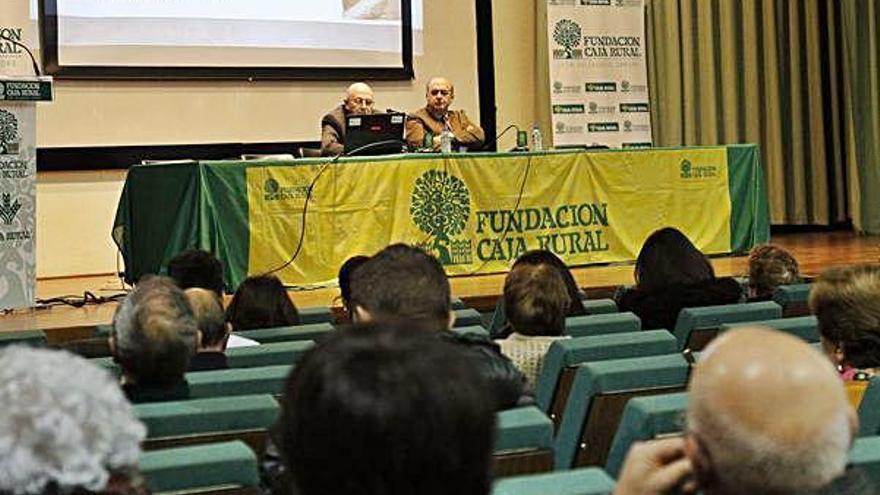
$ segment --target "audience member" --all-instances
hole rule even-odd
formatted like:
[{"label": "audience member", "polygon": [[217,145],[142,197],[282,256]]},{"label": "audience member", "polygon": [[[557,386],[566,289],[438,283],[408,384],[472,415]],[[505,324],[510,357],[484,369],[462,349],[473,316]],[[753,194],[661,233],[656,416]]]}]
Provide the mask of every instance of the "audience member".
[{"label": "audience member", "polygon": [[351,84],[347,89],[342,104],[334,109],[323,117],[321,123],[322,129],[321,152],[323,156],[336,156],[342,154],[345,149],[345,138],[346,118],[350,115],[371,114],[375,103],[373,90],[370,86],[362,82]]},{"label": "audience member", "polygon": [[224,279],[222,263],[213,255],[205,250],[191,249],[180,253],[170,260],[168,267],[168,274],[182,290],[194,287],[211,290],[222,297],[224,293]]},{"label": "audience member", "polygon": [[448,331],[454,324],[454,314],[451,309],[450,287],[444,271],[438,260],[420,249],[402,244],[394,244],[382,250],[356,270],[351,282],[351,303],[356,321],[365,322],[375,321],[400,322],[409,325],[415,324],[435,330],[442,338],[468,349],[482,375],[489,381],[497,409],[503,409],[515,406],[529,399],[525,391],[525,378],[512,362],[500,352],[500,348],[492,340],[473,334],[462,335]]},{"label": "audience member", "polygon": [[202,371],[222,369],[228,368],[225,352],[227,343],[230,336],[229,327],[226,321],[221,302],[214,292],[198,288],[192,288],[185,291],[187,299],[193,311],[197,326],[199,335],[197,352],[190,361],[188,371]]},{"label": "audience member", "polygon": [[441,134],[445,131],[451,132],[453,136],[453,148],[461,147],[473,150],[478,150],[482,148],[485,140],[485,133],[479,125],[470,121],[463,110],[449,110],[455,98],[455,91],[452,82],[445,78],[435,77],[430,80],[426,87],[426,106],[412,113],[406,122],[406,142],[413,149],[425,147],[425,138],[429,137],[430,144],[428,148],[439,151],[441,146]]},{"label": "audience member", "polygon": [[647,238],[638,256],[635,267],[636,287],[623,290],[616,298],[620,311],[631,311],[640,317],[643,329],[673,329],[679,313],[683,308],[738,303],[743,296],[741,284],[729,277],[717,278],[708,260],[683,233],[676,229],[667,227],[656,231]]},{"label": "audience member", "polygon": [[856,407],[860,404],[870,379],[880,370],[880,266],[867,265],[828,269],[812,285],[809,302],[812,313],[816,315],[823,349],[840,371],[845,383],[852,405]]},{"label": "audience member", "polygon": [[340,294],[346,321],[348,322],[352,321],[351,290],[351,282],[352,276],[355,270],[369,260],[369,256],[357,255],[350,258],[343,263],[338,273],[338,282],[340,290]]},{"label": "audience member", "polygon": [[298,363],[285,385],[280,424],[281,448],[297,494],[303,495],[488,495],[490,488],[490,458],[493,444],[494,410],[486,400],[487,386],[473,367],[472,360],[458,347],[429,336],[427,332],[405,325],[378,324],[341,330],[305,355]]},{"label": "audience member", "polygon": [[300,325],[299,315],[285,288],[279,279],[273,275],[250,276],[240,284],[227,309],[227,320],[231,325],[233,331]]},{"label": "audience member", "polygon": [[552,342],[564,337],[566,311],[569,301],[569,296],[562,276],[556,268],[547,264],[520,264],[513,267],[506,277],[503,294],[505,311],[509,327],[512,332],[507,338],[495,341],[500,345],[503,354],[509,357],[525,375],[532,385],[536,384],[544,357]]},{"label": "audience member", "polygon": [[146,429],[134,416],[132,408],[108,373],[84,359],[65,352],[13,346],[0,350],[0,401],[4,409],[0,422],[0,493],[11,495],[44,495],[102,493],[144,494],[149,492],[137,470],[140,453],[140,444],[146,436]]},{"label": "audience member", "polygon": [[[697,488],[707,495],[776,495],[812,493],[835,486],[846,468],[848,451],[857,429],[857,419],[848,402],[841,382],[827,360],[803,341],[787,334],[766,329],[743,329],[723,334],[709,345],[694,369],[690,385],[688,428],[685,437],[638,445],[631,450],[619,477],[616,491],[618,495],[692,492]],[[848,483],[849,474],[838,482]]]},{"label": "audience member", "polygon": [[196,321],[185,295],[168,277],[150,277],[141,281],[118,307],[113,320],[113,328],[109,342],[114,359],[122,369],[122,387],[127,397],[134,403],[186,399],[189,395],[189,388],[184,376],[196,348],[198,335]]},{"label": "audience member", "polygon": [[569,303],[566,310],[566,316],[579,316],[588,314],[583,303],[583,294],[568,266],[557,256],[553,252],[546,250],[533,250],[525,253],[518,258],[514,264],[514,268],[520,265],[526,264],[531,265],[547,265],[555,267],[562,276],[565,284],[569,299]]},{"label": "audience member", "polygon": [[775,289],[781,285],[798,283],[800,279],[798,264],[794,257],[787,250],[769,244],[757,246],[752,249],[749,255],[749,288],[748,301],[771,301]]}]

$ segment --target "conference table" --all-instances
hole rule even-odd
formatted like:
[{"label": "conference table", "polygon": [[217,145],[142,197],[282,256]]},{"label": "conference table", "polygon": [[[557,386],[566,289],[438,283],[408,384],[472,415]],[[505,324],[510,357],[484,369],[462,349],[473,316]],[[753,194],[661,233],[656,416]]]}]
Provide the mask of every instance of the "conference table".
[{"label": "conference table", "polygon": [[451,276],[505,272],[518,256],[532,249],[550,249],[571,266],[634,261],[645,238],[656,229],[668,226],[679,228],[707,255],[741,253],[769,240],[769,212],[759,151],[756,145],[725,146],[584,151],[574,150],[526,153],[418,154],[333,159],[186,161],[133,166],[129,169],[111,233],[124,258],[126,280],[133,283],[145,274],[163,273],[171,257],[188,248],[200,248],[214,253],[224,264],[226,283],[231,290],[249,275],[274,273],[286,284],[306,287],[332,283],[340,266],[349,256],[374,253],[393,242],[416,244],[437,257]]}]

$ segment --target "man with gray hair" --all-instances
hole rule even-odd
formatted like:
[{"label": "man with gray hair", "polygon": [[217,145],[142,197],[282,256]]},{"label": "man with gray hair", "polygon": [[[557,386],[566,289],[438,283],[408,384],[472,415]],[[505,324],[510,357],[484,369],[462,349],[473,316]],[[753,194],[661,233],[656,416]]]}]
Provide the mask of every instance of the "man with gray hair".
[{"label": "man with gray hair", "polygon": [[146,487],[137,470],[141,443],[146,435],[146,429],[134,416],[132,408],[109,373],[84,359],[66,352],[14,346],[0,350],[0,401],[3,405],[3,412],[0,416],[0,487],[0,493],[11,495],[93,493],[146,493]]},{"label": "man with gray hair", "polygon": [[321,150],[322,156],[336,156],[344,153],[345,143],[345,120],[350,115],[372,114],[375,102],[373,90],[368,84],[361,82],[350,85],[347,89],[342,104],[324,116],[321,123],[322,127],[322,133]]},{"label": "man with gray hair", "polygon": [[810,493],[840,493],[838,483],[849,484],[852,479],[842,478],[847,462],[847,454],[857,430],[857,419],[848,402],[841,380],[827,358],[796,337],[767,329],[754,328],[732,331],[715,340],[702,354],[694,370],[689,389],[688,431],[685,437],[635,445],[628,456],[618,481],[616,495],[660,494],[699,490],[708,495],[750,494],[755,495],[780,495]]},{"label": "man with gray hair", "polygon": [[114,359],[122,369],[122,387],[127,397],[134,403],[185,399],[189,397],[189,388],[184,376],[197,344],[197,326],[192,310],[183,292],[171,279],[164,277],[151,277],[140,282],[134,290],[119,306],[113,320],[113,329],[109,342]]}]

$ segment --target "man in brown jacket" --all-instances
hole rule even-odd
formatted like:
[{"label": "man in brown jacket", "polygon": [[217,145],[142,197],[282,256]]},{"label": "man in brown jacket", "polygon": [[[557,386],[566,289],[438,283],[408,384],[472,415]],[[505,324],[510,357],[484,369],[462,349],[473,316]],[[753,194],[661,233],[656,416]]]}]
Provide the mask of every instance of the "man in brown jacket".
[{"label": "man in brown jacket", "polygon": [[373,113],[374,97],[372,88],[365,83],[359,82],[349,86],[342,104],[324,116],[321,121],[322,129],[321,152],[323,156],[335,156],[344,152],[345,134],[345,118],[349,115],[368,114]]},{"label": "man in brown jacket", "polygon": [[430,148],[436,151],[440,150],[441,135],[447,126],[454,136],[453,148],[465,148],[469,150],[480,150],[485,142],[485,132],[476,124],[470,121],[463,110],[448,110],[454,100],[454,85],[448,80],[441,77],[436,77],[431,79],[426,88],[426,106],[412,113],[407,120],[406,129],[406,140],[410,148],[414,149],[425,148],[425,134],[432,135]]}]

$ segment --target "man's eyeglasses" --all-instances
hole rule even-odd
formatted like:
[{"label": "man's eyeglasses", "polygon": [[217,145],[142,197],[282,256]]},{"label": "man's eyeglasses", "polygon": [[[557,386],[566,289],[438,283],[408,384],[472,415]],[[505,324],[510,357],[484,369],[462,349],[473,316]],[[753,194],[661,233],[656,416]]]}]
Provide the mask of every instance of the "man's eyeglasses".
[{"label": "man's eyeglasses", "polygon": [[372,107],[374,104],[374,100],[372,99],[360,97],[355,97],[350,100],[353,104],[360,106],[367,106]]},{"label": "man's eyeglasses", "polygon": [[451,93],[451,91],[447,90],[438,89],[434,89],[430,91],[430,95],[435,96],[441,95],[444,96],[449,96]]}]

